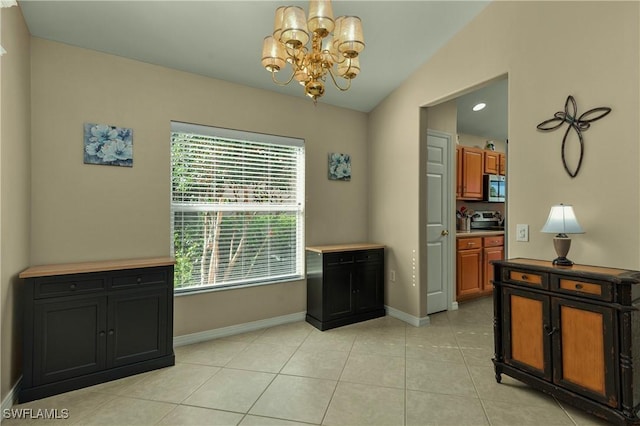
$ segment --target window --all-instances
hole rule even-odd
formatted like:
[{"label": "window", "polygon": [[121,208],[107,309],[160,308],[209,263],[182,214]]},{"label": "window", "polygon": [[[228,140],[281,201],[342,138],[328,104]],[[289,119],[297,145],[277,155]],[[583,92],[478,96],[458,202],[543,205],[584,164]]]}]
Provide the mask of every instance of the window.
[{"label": "window", "polygon": [[179,292],[298,279],[303,275],[304,251],[304,142],[298,139],[172,122],[171,129],[172,196],[171,201],[172,227],[172,252],[176,259],[175,276],[175,289]]}]

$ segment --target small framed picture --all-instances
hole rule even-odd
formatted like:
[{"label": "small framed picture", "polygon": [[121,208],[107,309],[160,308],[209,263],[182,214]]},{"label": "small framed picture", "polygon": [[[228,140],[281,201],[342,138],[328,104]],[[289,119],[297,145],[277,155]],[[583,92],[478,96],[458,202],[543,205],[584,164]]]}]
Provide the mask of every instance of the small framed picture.
[{"label": "small framed picture", "polygon": [[133,130],[128,128],[122,128],[104,124],[84,123],[84,164],[110,165],[117,166],[132,167],[133,163]]},{"label": "small framed picture", "polygon": [[328,176],[330,180],[334,180],[351,181],[351,164],[350,155],[346,154],[338,153],[330,153],[328,160]]}]

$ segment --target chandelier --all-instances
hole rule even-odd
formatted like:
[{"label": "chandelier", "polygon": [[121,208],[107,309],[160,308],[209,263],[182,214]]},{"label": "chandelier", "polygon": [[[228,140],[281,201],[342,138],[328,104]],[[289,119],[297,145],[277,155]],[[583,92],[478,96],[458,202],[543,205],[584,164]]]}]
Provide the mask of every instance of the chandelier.
[{"label": "chandelier", "polygon": [[[273,82],[283,86],[288,84],[294,79],[304,86],[305,94],[315,101],[325,93],[325,83],[328,74],[336,87],[341,91],[346,91],[351,87],[351,82],[360,72],[358,55],[365,47],[360,17],[353,16],[340,16],[334,20],[330,0],[311,0],[309,7],[309,16],[306,20],[304,9],[297,6],[283,6],[276,9],[273,35],[264,38],[262,53],[262,65],[271,73]],[[275,74],[284,69],[287,63],[291,65],[292,71],[291,76],[285,81],[278,81]],[[336,77],[344,79],[344,86],[339,84]],[[312,45],[306,46],[310,40]]]}]

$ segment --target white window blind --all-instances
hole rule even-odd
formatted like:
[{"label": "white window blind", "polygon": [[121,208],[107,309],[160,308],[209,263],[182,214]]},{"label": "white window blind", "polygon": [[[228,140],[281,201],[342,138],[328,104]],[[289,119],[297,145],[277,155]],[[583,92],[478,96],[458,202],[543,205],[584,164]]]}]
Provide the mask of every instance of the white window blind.
[{"label": "white window blind", "polygon": [[172,122],[171,148],[172,158],[172,252],[176,259],[175,286],[177,291],[201,290],[206,287],[221,287],[271,282],[299,278],[303,275],[304,257],[304,142],[298,139]]}]

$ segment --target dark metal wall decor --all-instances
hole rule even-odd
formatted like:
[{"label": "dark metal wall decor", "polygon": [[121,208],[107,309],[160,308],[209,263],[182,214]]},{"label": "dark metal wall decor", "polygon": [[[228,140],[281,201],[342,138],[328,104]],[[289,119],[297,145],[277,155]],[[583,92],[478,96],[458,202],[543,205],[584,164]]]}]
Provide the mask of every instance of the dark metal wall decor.
[{"label": "dark metal wall decor", "polygon": [[[573,178],[577,175],[580,169],[582,162],[584,150],[584,145],[582,133],[590,127],[590,123],[600,119],[604,117],[611,112],[611,108],[605,107],[599,107],[591,109],[582,114],[577,118],[577,109],[576,102],[573,96],[569,95],[565,103],[564,110],[555,113],[553,118],[544,121],[537,125],[537,129],[544,131],[551,131],[557,129],[565,123],[569,124],[562,141],[562,147],[561,151],[563,164],[566,171]],[[578,136],[580,145],[580,157],[577,165],[573,173],[568,167],[565,156],[565,147],[568,135],[572,128]]]}]

